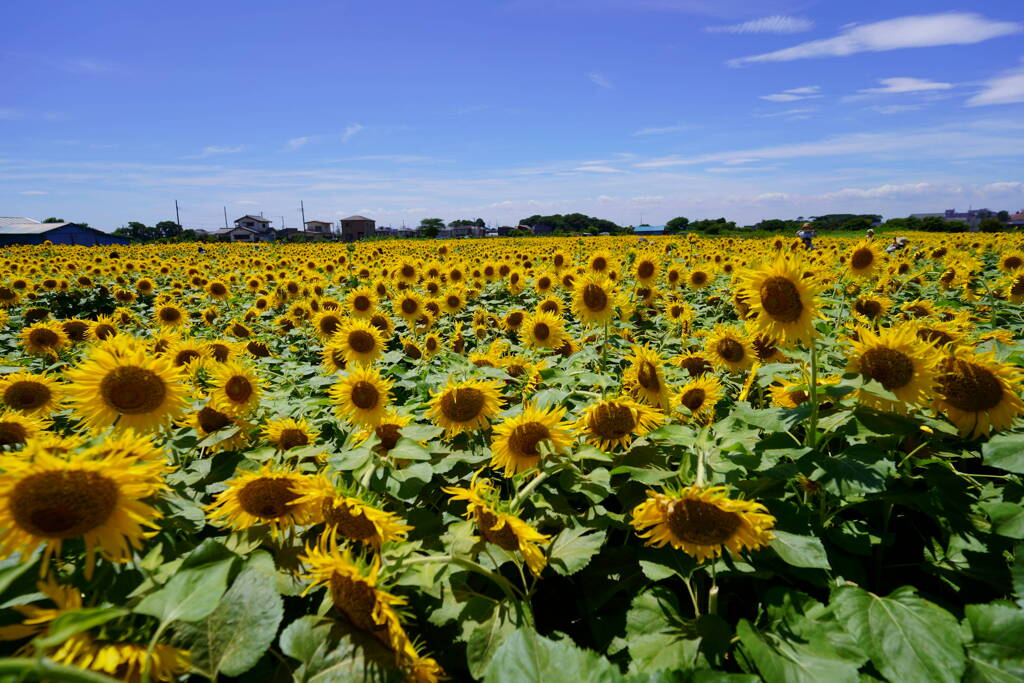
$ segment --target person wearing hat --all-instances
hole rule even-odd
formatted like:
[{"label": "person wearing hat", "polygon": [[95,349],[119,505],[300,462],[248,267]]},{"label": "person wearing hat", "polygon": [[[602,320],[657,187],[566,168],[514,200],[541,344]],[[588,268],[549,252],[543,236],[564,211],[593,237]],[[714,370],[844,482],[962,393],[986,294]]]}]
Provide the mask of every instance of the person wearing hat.
[{"label": "person wearing hat", "polygon": [[811,223],[805,222],[797,232],[796,234],[802,241],[806,249],[810,250],[814,249],[812,241],[812,237],[816,237],[816,232]]}]

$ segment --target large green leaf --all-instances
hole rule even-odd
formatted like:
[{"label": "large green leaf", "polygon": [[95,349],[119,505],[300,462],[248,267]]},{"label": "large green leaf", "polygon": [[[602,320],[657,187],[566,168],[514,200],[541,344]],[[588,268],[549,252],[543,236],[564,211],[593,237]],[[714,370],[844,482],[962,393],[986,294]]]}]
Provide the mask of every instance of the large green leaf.
[{"label": "large green leaf", "polygon": [[297,683],[350,683],[357,680],[366,683],[382,683],[401,680],[405,677],[394,666],[394,655],[373,637],[358,633],[349,628],[321,617],[306,615],[293,622],[282,632],[279,642],[281,650],[284,654],[299,661],[299,665],[293,672],[293,680]]},{"label": "large green leaf", "polygon": [[774,530],[775,539],[770,546],[786,563],[799,567],[831,569],[826,552],[821,542],[817,537],[797,535],[779,530]]},{"label": "large green leaf", "polygon": [[1024,433],[1005,433],[994,436],[982,446],[982,454],[984,464],[997,468],[1024,475]]},{"label": "large green leaf", "polygon": [[[677,599],[673,592],[662,586],[656,586],[635,598],[627,615],[626,638],[631,660],[630,672],[653,672],[661,670],[674,670],[689,671],[701,664],[701,634],[696,620],[686,618],[682,615]],[[731,633],[725,636],[726,645]]]},{"label": "large green leaf", "polygon": [[485,672],[483,679],[486,683],[577,683],[584,681],[591,683],[617,683],[624,679],[617,667],[592,651],[580,649],[570,640],[555,641],[542,637],[530,628],[522,628],[506,638],[495,654]]},{"label": "large green leaf", "polygon": [[204,543],[197,548],[163,587],[145,597],[135,608],[135,612],[156,617],[164,624],[174,621],[194,622],[205,618],[214,610],[227,587],[228,577],[235,560],[235,555],[224,555],[227,551],[220,545],[213,546]]},{"label": "large green leaf", "polygon": [[820,651],[802,639],[791,640],[776,634],[759,632],[749,621],[741,619],[736,631],[744,653],[754,664],[766,683],[854,683],[859,680],[857,666],[847,659],[836,655],[828,650]]},{"label": "large green leaf", "polygon": [[578,527],[574,529],[565,529],[551,542],[549,552],[549,564],[556,573],[563,575],[571,575],[586,566],[594,555],[599,551],[605,539],[605,533],[600,531],[595,532],[583,527]]},{"label": "large green leaf", "polygon": [[517,619],[508,603],[490,603],[491,616],[482,623],[474,625],[468,635],[467,642],[467,661],[471,675],[477,679],[481,678],[498,648],[511,634],[515,632]]},{"label": "large green leaf", "polygon": [[1024,610],[1011,603],[995,603],[980,605],[967,605],[965,613],[974,638],[968,647],[969,664],[966,679],[982,681],[1024,681]]},{"label": "large green leaf", "polygon": [[833,592],[831,603],[839,620],[865,651],[877,669],[890,680],[948,682],[959,681],[966,664],[959,626],[953,615],[933,603],[918,597],[912,587],[901,587],[886,597],[881,597],[854,586],[842,586]]},{"label": "large green leaf", "polygon": [[1024,539],[1024,506],[1016,503],[1003,502],[982,503],[982,507],[991,519],[993,533],[1016,539]]}]

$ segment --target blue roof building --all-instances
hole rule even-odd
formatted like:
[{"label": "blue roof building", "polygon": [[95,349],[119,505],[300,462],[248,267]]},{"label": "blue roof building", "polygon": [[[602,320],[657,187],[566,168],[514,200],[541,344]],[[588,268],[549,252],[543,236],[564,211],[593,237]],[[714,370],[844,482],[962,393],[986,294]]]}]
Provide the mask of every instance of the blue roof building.
[{"label": "blue roof building", "polygon": [[20,244],[29,245],[38,245],[48,241],[54,244],[88,246],[113,245],[129,244],[128,238],[112,235],[97,229],[69,222],[55,223],[41,223],[28,218],[16,217],[0,217],[0,246]]}]

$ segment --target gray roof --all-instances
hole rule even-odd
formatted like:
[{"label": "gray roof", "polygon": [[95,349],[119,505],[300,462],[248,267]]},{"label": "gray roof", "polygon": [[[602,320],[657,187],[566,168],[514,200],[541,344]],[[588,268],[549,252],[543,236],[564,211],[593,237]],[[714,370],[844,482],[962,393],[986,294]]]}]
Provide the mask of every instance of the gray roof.
[{"label": "gray roof", "polygon": [[305,222],[307,224],[314,223],[330,225],[331,223],[330,221],[314,220],[309,220]]},{"label": "gray roof", "polygon": [[57,223],[41,223],[34,222],[30,223],[10,224],[5,225],[0,224],[0,234],[10,235],[15,234],[40,234],[45,233],[57,228],[69,225],[67,222]]},{"label": "gray roof", "polygon": [[340,220],[344,221],[369,221],[374,220],[358,215],[354,215]]},{"label": "gray roof", "polygon": [[38,224],[39,222],[27,217],[0,217],[0,226],[31,224]]},{"label": "gray roof", "polygon": [[266,219],[262,217],[258,216],[248,215],[248,214],[241,217],[242,218],[235,219],[235,223],[244,219],[250,219],[261,222],[270,223],[271,221],[270,219]]}]

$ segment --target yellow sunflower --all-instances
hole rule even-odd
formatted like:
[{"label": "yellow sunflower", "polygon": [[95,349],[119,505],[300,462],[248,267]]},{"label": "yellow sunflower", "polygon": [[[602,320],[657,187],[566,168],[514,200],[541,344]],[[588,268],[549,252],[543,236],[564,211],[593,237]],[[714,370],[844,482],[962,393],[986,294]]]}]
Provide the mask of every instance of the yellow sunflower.
[{"label": "yellow sunflower", "polygon": [[177,328],[188,324],[189,320],[187,311],[181,307],[171,303],[165,303],[154,308],[154,318],[158,325],[167,328]]},{"label": "yellow sunflower", "polygon": [[993,352],[978,354],[962,347],[956,349],[939,362],[936,386],[936,409],[945,414],[965,438],[973,438],[1009,428],[1024,409],[1020,396],[1024,372],[1017,366],[996,361]]},{"label": "yellow sunflower", "polygon": [[869,277],[878,267],[882,257],[875,244],[868,240],[862,240],[851,248],[847,255],[847,263],[850,274],[856,277]]},{"label": "yellow sunflower", "polygon": [[459,381],[449,378],[445,386],[438,392],[433,392],[427,415],[436,424],[446,430],[446,436],[451,437],[460,433],[485,429],[490,423],[490,419],[500,411],[502,406],[502,399],[500,395],[501,383],[497,381],[479,380],[471,380]]},{"label": "yellow sunflower", "polygon": [[405,290],[394,300],[393,304],[394,312],[405,320],[408,324],[412,324],[423,315],[423,301],[421,296],[416,292],[409,290]]},{"label": "yellow sunflower", "polygon": [[557,407],[541,409],[527,403],[522,413],[506,420],[494,427],[491,449],[492,453],[491,466],[496,469],[503,469],[507,478],[536,466],[541,458],[540,446],[547,442],[552,452],[558,453],[565,452],[574,440],[570,424],[564,421],[565,409]]},{"label": "yellow sunflower", "polygon": [[811,340],[814,333],[813,325],[818,313],[817,295],[820,289],[813,281],[802,277],[803,267],[792,261],[780,258],[770,265],[745,271],[740,277],[740,286],[744,301],[750,309],[749,326],[784,344],[788,344]]},{"label": "yellow sunflower", "polygon": [[403,524],[397,515],[380,509],[360,498],[343,491],[339,491],[331,481],[321,475],[307,481],[297,502],[310,504],[319,514],[330,533],[336,534],[349,540],[368,545],[379,550],[384,543],[405,540],[408,532],[414,527]]},{"label": "yellow sunflower", "polygon": [[211,400],[216,403],[219,409],[232,416],[239,416],[253,412],[260,403],[262,382],[253,369],[237,361],[229,361],[211,367],[209,371],[213,387],[210,393]]},{"label": "yellow sunflower", "polygon": [[0,449],[14,447],[20,447],[25,445],[31,440],[36,438],[50,426],[49,420],[41,417],[35,417],[16,411],[6,410],[0,413]]},{"label": "yellow sunflower", "polygon": [[750,369],[754,361],[755,355],[751,349],[744,333],[740,328],[718,323],[707,337],[705,344],[705,352],[708,358],[718,367],[734,372]]},{"label": "yellow sunflower", "polygon": [[634,439],[645,435],[660,425],[665,417],[661,411],[639,403],[627,396],[600,400],[588,406],[573,425],[577,433],[582,434],[588,442],[601,449],[607,451],[628,447]]},{"label": "yellow sunflower", "polygon": [[379,330],[364,319],[354,318],[347,321],[331,339],[328,345],[338,348],[348,363],[357,362],[367,364],[373,363],[384,351],[385,342]]},{"label": "yellow sunflower", "polygon": [[284,419],[271,420],[266,423],[262,431],[263,438],[271,442],[279,451],[285,451],[314,444],[316,440],[316,436],[305,419],[284,418]]},{"label": "yellow sunflower", "polygon": [[43,572],[51,555],[59,555],[64,539],[83,538],[86,551],[86,576],[91,579],[97,547],[105,559],[115,562],[130,562],[133,550],[140,550],[146,534],[144,527],[157,528],[154,522],[163,515],[144,501],[167,488],[163,480],[167,468],[162,460],[143,460],[122,450],[97,446],[75,454],[53,455],[43,450],[37,451],[31,461],[15,455],[0,456],[0,552],[5,558],[18,551],[26,561],[40,545],[45,545]]},{"label": "yellow sunflower", "polygon": [[698,423],[709,423],[714,419],[716,405],[723,395],[723,386],[718,378],[709,374],[704,374],[691,380],[681,388],[674,398],[675,405],[686,409],[689,413],[689,418]]},{"label": "yellow sunflower", "polygon": [[600,326],[608,322],[615,314],[615,308],[619,303],[617,291],[615,285],[606,278],[596,275],[589,275],[578,280],[574,286],[573,309],[581,323],[588,325]]},{"label": "yellow sunflower", "polygon": [[342,316],[337,312],[328,310],[324,310],[317,313],[313,319],[313,329],[315,333],[320,339],[325,340],[329,339],[343,328],[345,322]]},{"label": "yellow sunflower", "polygon": [[14,605],[10,607],[26,618],[22,623],[0,627],[0,641],[20,640],[46,632],[54,620],[64,612],[79,609],[83,606],[81,593],[76,587],[58,584],[51,576],[44,581],[37,582],[38,591],[56,606],[54,607],[42,607],[32,604]]},{"label": "yellow sunflower", "polygon": [[312,523],[316,520],[318,512],[308,503],[298,503],[309,477],[293,470],[275,467],[268,461],[259,471],[236,473],[235,477],[226,483],[227,488],[216,495],[214,501],[206,507],[207,517],[213,524],[227,527],[233,530],[243,530],[259,525],[268,525],[275,536],[283,529]]},{"label": "yellow sunflower", "polygon": [[633,508],[631,524],[648,545],[661,548],[667,544],[692,556],[700,563],[720,556],[723,546],[735,554],[745,549],[755,550],[769,545],[773,538],[771,531],[776,521],[762,504],[752,501],[730,499],[724,486],[709,487],[689,486],[670,496],[648,490],[646,500]]},{"label": "yellow sunflower", "polygon": [[348,311],[352,316],[362,318],[367,318],[373,315],[376,310],[377,304],[377,297],[371,288],[367,287],[359,287],[350,291],[346,297],[346,307]]},{"label": "yellow sunflower", "polygon": [[563,343],[567,335],[564,328],[564,321],[561,317],[554,314],[542,311],[538,311],[533,314],[526,316],[519,329],[520,340],[523,345],[534,348],[557,348]]},{"label": "yellow sunflower", "polygon": [[86,633],[78,633],[71,637],[53,656],[55,661],[103,673],[125,681],[142,681],[142,672],[148,668],[151,680],[166,682],[178,680],[191,668],[189,652],[158,642],[151,650],[147,643],[135,643],[115,641],[96,641]]},{"label": "yellow sunflower", "polygon": [[550,542],[550,537],[540,533],[517,516],[501,512],[496,508],[497,492],[487,479],[480,480],[478,471],[471,481],[469,488],[455,487],[442,487],[443,491],[451,496],[451,500],[465,500],[468,504],[465,516],[474,520],[482,539],[510,552],[520,552],[526,565],[535,577],[539,576],[547,563],[547,558],[538,545]]},{"label": "yellow sunflower", "polygon": [[20,336],[22,344],[28,354],[35,355],[47,355],[56,357],[58,351],[68,345],[69,340],[60,323],[51,321],[36,323],[22,330]]},{"label": "yellow sunflower", "polygon": [[633,355],[625,358],[630,364],[623,373],[622,378],[623,389],[639,401],[663,410],[667,410],[671,402],[671,389],[664,375],[664,361],[656,350],[638,345],[632,345]]},{"label": "yellow sunflower", "polygon": [[378,369],[367,366],[357,366],[350,369],[347,374],[331,388],[330,395],[337,405],[338,415],[359,425],[375,425],[380,421],[391,399],[391,381],[383,378]]},{"label": "yellow sunflower", "polygon": [[857,329],[857,340],[852,342],[852,348],[847,367],[848,372],[858,374],[867,380],[876,380],[888,391],[895,395],[896,401],[862,390],[857,391],[858,400],[866,405],[891,412],[906,412],[909,405],[920,406],[929,402],[931,390],[935,382],[935,370],[939,357],[932,346],[920,340],[911,325],[903,325],[882,329],[876,333],[866,328]]},{"label": "yellow sunflower", "polygon": [[0,375],[0,406],[29,415],[48,415],[57,410],[61,400],[62,385],[46,374],[36,374],[24,372],[16,372],[5,375]]},{"label": "yellow sunflower", "polygon": [[65,377],[69,382],[65,390],[66,399],[78,417],[92,430],[113,426],[118,431],[130,428],[144,432],[156,430],[182,413],[186,407],[186,388],[183,384],[184,375],[180,369],[174,367],[168,358],[149,355],[144,345],[131,337],[119,335],[92,349],[87,359],[78,366],[65,371]]}]

